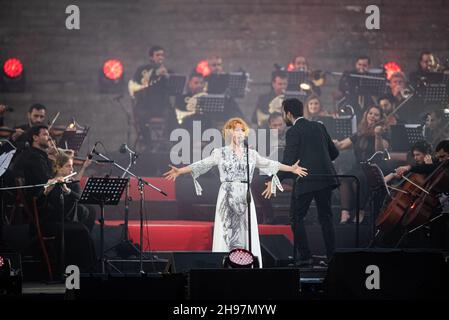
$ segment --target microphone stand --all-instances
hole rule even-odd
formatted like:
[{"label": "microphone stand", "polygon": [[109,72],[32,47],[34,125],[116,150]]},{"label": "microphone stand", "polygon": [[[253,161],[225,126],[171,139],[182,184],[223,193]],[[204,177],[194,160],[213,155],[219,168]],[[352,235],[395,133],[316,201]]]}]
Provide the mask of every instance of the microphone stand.
[{"label": "microphone stand", "polygon": [[139,273],[142,275],[146,274],[143,269],[143,219],[144,197],[144,186],[146,185],[165,196],[168,196],[165,192],[148,182],[137,176],[133,173],[118,164],[104,155],[93,149],[93,153],[110,162],[114,164],[114,165],[125,173],[137,179],[138,180],[138,184],[140,195],[140,209],[139,207],[140,215],[140,254],[139,258],[140,264],[140,268]]},{"label": "microphone stand", "polygon": [[244,145],[246,149],[246,173],[247,181],[246,179],[247,187],[247,192],[246,196],[248,211],[248,239],[249,243],[248,247],[250,252],[252,252],[252,243],[251,222],[251,195],[250,188],[249,169],[250,171],[249,164],[249,146],[247,141],[245,139],[244,144]]}]

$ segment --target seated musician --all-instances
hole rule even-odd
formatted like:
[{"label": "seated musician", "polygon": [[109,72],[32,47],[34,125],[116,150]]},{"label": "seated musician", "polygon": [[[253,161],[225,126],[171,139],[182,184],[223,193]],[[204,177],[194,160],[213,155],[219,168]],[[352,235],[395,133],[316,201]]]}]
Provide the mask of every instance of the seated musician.
[{"label": "seated musician", "polygon": [[384,95],[386,96],[381,96],[378,100],[378,104],[382,109],[384,113],[387,120],[388,125],[394,125],[398,124],[403,123],[400,119],[398,114],[397,113],[393,113],[395,107],[394,103],[395,103],[394,99],[390,96],[388,95]]},{"label": "seated musician", "polygon": [[271,87],[269,92],[265,94],[259,96],[257,101],[256,108],[253,114],[252,118],[252,122],[257,123],[258,127],[262,128],[267,126],[267,121],[269,117],[269,106],[271,101],[275,98],[283,94],[287,87],[287,74],[283,71],[277,70],[272,73],[271,80]]},{"label": "seated musician", "polygon": [[209,74],[206,75],[204,79],[206,83],[206,91],[210,94],[225,94],[226,96],[224,108],[223,113],[214,115],[214,119],[210,119],[216,123],[210,125],[217,126],[221,126],[221,123],[224,123],[228,118],[236,117],[245,118],[237,102],[234,97],[226,94],[226,92],[214,92],[209,85],[209,81],[211,76],[225,74],[225,71],[223,67],[223,60],[221,56],[217,55],[214,55],[207,58],[208,66],[209,70]]},{"label": "seated musician", "polygon": [[[47,205],[41,216],[41,223],[43,231],[48,234],[59,236],[61,227],[62,204],[64,207],[64,216],[65,248],[68,264],[74,264],[85,270],[94,264],[95,254],[95,250],[90,234],[95,222],[95,212],[90,210],[83,205],[78,203],[82,192],[81,187],[79,182],[71,182],[73,183],[62,184],[51,186],[45,190],[47,201]],[[57,180],[68,175],[73,172],[73,158],[61,151],[56,157],[53,163],[53,179]],[[62,194],[64,200],[63,205],[60,199]]]},{"label": "seated musician", "polygon": [[185,94],[177,96],[175,102],[175,108],[177,117],[178,125],[188,130],[192,130],[192,122],[196,120],[198,121],[202,121],[202,128],[208,128],[208,125],[206,124],[207,118],[191,109],[197,105],[190,100],[193,96],[195,99],[202,94],[204,94],[205,84],[203,76],[200,74],[195,72],[190,74],[187,85],[187,91]]},{"label": "seated musician", "polygon": [[150,120],[155,118],[164,119],[166,123],[174,117],[171,112],[167,86],[168,82],[168,71],[164,65],[165,57],[165,50],[160,46],[153,46],[149,51],[149,63],[138,67],[133,77],[128,84],[129,95],[135,100],[134,110],[134,115],[140,140],[148,146],[151,141]]},{"label": "seated musician", "polygon": [[422,51],[420,54],[419,60],[417,64],[417,68],[415,71],[411,72],[409,76],[410,82],[411,85],[416,88],[417,84],[419,84],[421,80],[421,78],[426,76],[426,74],[430,72],[435,59],[434,55],[429,51]]},{"label": "seated musician", "polygon": [[[368,188],[365,174],[362,170],[360,163],[369,159],[375,152],[385,150],[390,146],[385,136],[385,129],[377,124],[384,119],[383,111],[377,106],[371,106],[365,113],[361,122],[357,133],[341,141],[334,140],[336,147],[340,150],[348,149],[352,147],[354,151],[355,161],[352,169],[345,174],[357,176],[360,182],[360,211],[359,222],[362,222],[364,217],[364,208],[368,201]],[[342,179],[340,188],[341,202],[341,217],[340,224],[348,223],[351,217],[351,213],[355,206],[356,183],[352,180],[348,179]]]},{"label": "seated musician", "polygon": [[27,116],[28,123],[14,127],[15,131],[11,136],[11,140],[18,149],[23,150],[25,147],[28,138],[26,134],[25,134],[31,127],[39,125],[43,125],[45,123],[46,115],[46,107],[42,104],[36,103],[31,105],[28,111]]},{"label": "seated musician", "polygon": [[427,142],[434,145],[440,141],[449,138],[449,122],[446,118],[443,110],[435,110],[430,112],[427,119],[424,132],[424,136]]},{"label": "seated musician", "polygon": [[371,59],[367,56],[361,55],[356,58],[353,70],[345,71],[342,76],[339,83],[339,90],[341,94],[345,97],[345,103],[353,106],[355,114],[359,122],[367,108],[375,103],[375,97],[368,94],[364,94],[360,93],[358,89],[360,81],[360,78],[351,76],[351,74],[356,75],[367,75],[370,67]]},{"label": "seated musician", "polygon": [[311,120],[316,121],[318,117],[327,116],[330,114],[325,110],[320,101],[319,97],[316,95],[312,94],[307,98],[305,102],[304,113],[304,118]]},{"label": "seated musician", "polygon": [[[288,71],[301,71],[306,73],[307,75],[307,79],[311,80],[310,77],[312,75],[312,71],[309,64],[308,60],[303,56],[301,55],[296,55],[292,60],[288,66]],[[311,94],[314,94],[320,96],[321,94],[321,89],[313,83],[312,82],[310,83],[311,89]],[[298,91],[299,89],[297,85],[298,84],[289,84],[287,90],[290,91]]]},{"label": "seated musician", "polygon": [[399,177],[409,172],[428,174],[432,173],[436,169],[440,163],[444,161],[449,160],[449,140],[444,140],[439,142],[435,149],[435,159],[436,159],[435,163],[428,160],[423,163],[418,163],[415,165],[407,165],[399,167],[395,170],[397,176]]}]

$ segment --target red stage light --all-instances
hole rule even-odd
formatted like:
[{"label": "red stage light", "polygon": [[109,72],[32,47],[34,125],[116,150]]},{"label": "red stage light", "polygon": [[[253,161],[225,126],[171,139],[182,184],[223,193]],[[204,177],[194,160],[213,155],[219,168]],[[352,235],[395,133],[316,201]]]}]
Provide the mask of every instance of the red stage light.
[{"label": "red stage light", "polygon": [[293,63],[289,63],[287,69],[287,71],[294,71],[295,69],[295,65]]},{"label": "red stage light", "polygon": [[11,78],[16,78],[20,76],[22,74],[23,70],[23,65],[21,61],[19,59],[15,58],[11,58],[7,60],[6,60],[3,66],[3,70],[6,76],[10,77]]},{"label": "red stage light", "polygon": [[390,80],[391,76],[396,72],[401,72],[401,70],[400,65],[393,61],[392,62],[388,62],[384,64],[384,68],[386,73],[387,79],[388,80]]},{"label": "red stage light", "polygon": [[197,65],[195,71],[200,74],[204,77],[208,76],[211,73],[209,65],[207,60],[201,60]]},{"label": "red stage light", "polygon": [[105,62],[103,66],[103,73],[105,77],[111,80],[118,80],[123,74],[123,66],[120,60],[110,59]]}]

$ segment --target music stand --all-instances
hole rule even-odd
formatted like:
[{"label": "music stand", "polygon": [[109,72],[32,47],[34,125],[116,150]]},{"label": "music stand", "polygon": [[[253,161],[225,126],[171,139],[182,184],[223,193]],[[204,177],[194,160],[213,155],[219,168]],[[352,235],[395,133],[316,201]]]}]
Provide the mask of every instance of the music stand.
[{"label": "music stand", "polygon": [[448,85],[443,83],[430,83],[425,85],[418,88],[418,96],[422,99],[423,103],[428,104],[437,104],[440,106],[445,106],[449,100]]},{"label": "music stand", "polygon": [[169,95],[172,96],[182,95],[183,92],[186,84],[187,78],[185,75],[177,74],[169,74],[168,80],[167,89]]},{"label": "music stand", "polygon": [[391,196],[384,178],[384,174],[378,165],[373,163],[367,162],[361,162],[361,167],[367,179],[367,182],[370,192],[372,223],[372,232],[373,236],[372,241],[374,241],[376,232],[375,223],[378,212],[377,212],[381,207],[383,196],[386,195]]},{"label": "music stand", "polygon": [[75,151],[75,153],[79,151],[89,130],[89,127],[85,128],[87,129],[81,130],[65,130],[61,138],[58,143],[58,146],[64,149],[70,149]]},{"label": "music stand", "polygon": [[294,98],[299,100],[303,103],[304,103],[307,97],[307,93],[304,91],[285,91],[284,96],[284,100]]},{"label": "music stand", "polygon": [[317,117],[317,121],[323,124],[326,128],[330,136],[334,139],[341,140],[346,138],[354,134],[357,130],[357,121],[355,116],[343,116],[339,118],[335,118],[328,116]]},{"label": "music stand", "polygon": [[290,91],[297,91],[302,83],[304,83],[308,82],[308,73],[304,71],[288,71],[287,74],[288,83],[287,90]]},{"label": "music stand", "polygon": [[196,111],[200,114],[204,114],[213,113],[211,114],[223,113],[224,109],[225,101],[225,95],[221,94],[208,94],[197,98],[197,102]]},{"label": "music stand", "polygon": [[359,77],[358,80],[358,89],[360,94],[366,94],[374,96],[380,96],[385,94],[387,90],[387,80],[383,77],[370,76],[366,77]]},{"label": "music stand", "polygon": [[404,125],[400,124],[398,125],[394,125],[390,126],[391,138],[391,150],[395,152],[408,152],[411,146],[415,143],[419,141],[425,140],[423,133],[422,126],[419,124],[406,124]]},{"label": "music stand", "polygon": [[128,183],[128,179],[116,178],[111,178],[107,177],[103,178],[99,177],[93,177],[88,179],[88,180],[78,203],[99,205],[101,210],[100,225],[100,240],[101,262],[102,274],[105,274],[105,264],[106,262],[115,269],[116,269],[113,265],[106,261],[104,255],[104,205],[117,205],[119,202],[125,188]]},{"label": "music stand", "polygon": [[217,74],[209,75],[207,79],[208,84],[207,89],[208,93],[216,95],[226,94],[232,97],[238,98],[242,98],[246,95],[248,80],[249,77],[247,73],[243,72],[232,72],[225,74]]}]

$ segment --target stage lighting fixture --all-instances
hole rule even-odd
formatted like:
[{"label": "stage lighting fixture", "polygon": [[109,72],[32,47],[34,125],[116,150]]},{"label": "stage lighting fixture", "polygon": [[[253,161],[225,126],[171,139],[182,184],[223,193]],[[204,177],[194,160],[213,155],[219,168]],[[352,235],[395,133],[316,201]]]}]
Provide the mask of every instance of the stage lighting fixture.
[{"label": "stage lighting fixture", "polygon": [[237,248],[232,250],[228,255],[224,256],[223,263],[224,268],[259,268],[259,262],[257,258],[250,251],[241,248]]},{"label": "stage lighting fixture", "polygon": [[110,59],[105,61],[100,70],[99,79],[100,91],[104,93],[122,93],[124,89],[124,70],[123,65],[121,61],[117,59]]},{"label": "stage lighting fixture", "polygon": [[25,72],[23,64],[20,59],[14,57],[8,59],[3,62],[2,69],[2,73],[0,81],[0,91],[7,92],[20,92],[25,90]]},{"label": "stage lighting fixture", "polygon": [[398,63],[392,61],[384,64],[385,73],[386,73],[387,80],[390,80],[391,76],[396,72],[401,72],[401,69]]},{"label": "stage lighting fixture", "polygon": [[206,77],[211,73],[209,65],[207,60],[203,60],[199,62],[198,63],[195,69],[197,73],[201,74],[204,77]]}]

